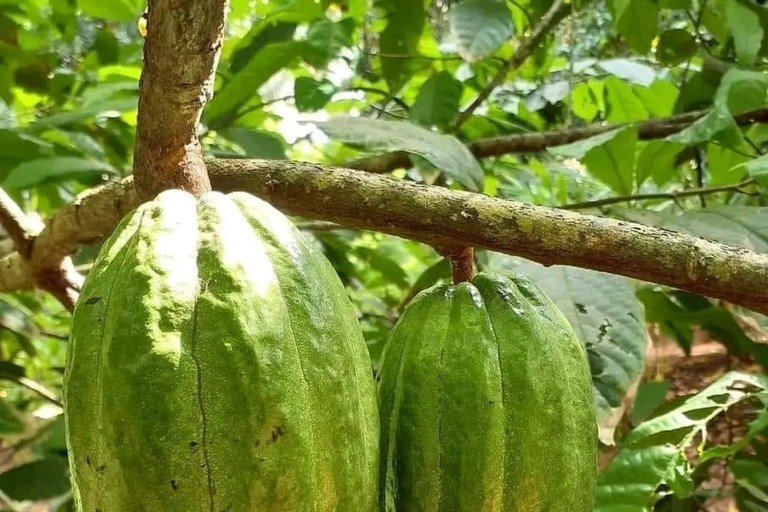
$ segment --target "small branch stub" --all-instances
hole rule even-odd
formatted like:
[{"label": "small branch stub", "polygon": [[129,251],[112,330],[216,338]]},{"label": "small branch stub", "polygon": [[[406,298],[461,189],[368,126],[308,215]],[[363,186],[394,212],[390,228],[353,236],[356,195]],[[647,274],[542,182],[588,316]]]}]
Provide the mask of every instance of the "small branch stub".
[{"label": "small branch stub", "polygon": [[445,258],[450,260],[452,271],[454,284],[459,284],[463,282],[471,282],[476,273],[474,257],[474,248],[470,246],[440,248],[436,250]]}]

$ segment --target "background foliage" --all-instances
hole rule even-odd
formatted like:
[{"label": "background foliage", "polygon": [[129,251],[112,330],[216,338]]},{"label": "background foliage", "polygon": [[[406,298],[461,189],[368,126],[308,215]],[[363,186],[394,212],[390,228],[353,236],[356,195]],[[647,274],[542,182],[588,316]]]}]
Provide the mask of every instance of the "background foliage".
[{"label": "background foliage", "polygon": [[[341,164],[389,150],[407,151],[412,166],[394,171],[396,177],[550,206],[564,206],[686,232],[763,252],[768,245],[766,198],[768,130],[760,124],[737,127],[733,115],[767,107],[768,9],[747,0],[580,0],[564,8],[574,10],[459,128],[454,121],[520,47],[520,41],[552,6],[550,0],[325,0],[231,1],[230,23],[216,82],[216,94],[205,110],[201,131],[207,154],[219,157],[289,159]],[[768,359],[763,317],[706,298],[601,273],[565,267],[550,267],[483,251],[477,255],[480,268],[522,271],[538,282],[565,313],[586,346],[592,371],[604,453],[597,511],[694,510],[723,496],[748,512],[768,509],[768,381],[761,374]],[[86,189],[130,174],[143,43],[137,27],[144,0],[0,0],[0,183],[26,210],[46,218]],[[0,295],[0,494],[8,510],[68,510],[66,451],[59,398],[69,315],[51,296],[38,292]],[[406,303],[420,290],[449,277],[450,267],[429,246],[384,235],[348,230],[306,219],[295,220],[331,259],[357,308],[375,367],[387,333]],[[649,328],[691,354],[702,331],[722,345],[748,371],[718,375],[701,375],[700,387],[672,394],[669,374],[648,371]],[[476,160],[463,143],[483,138],[604,124],[618,125],[607,133],[543,151]],[[643,141],[635,123],[705,108],[708,115],[673,136]],[[742,433],[720,444],[707,436],[708,426],[739,409]],[[727,469],[730,484],[713,489],[707,486],[715,463]],[[85,247],[75,256],[79,271],[86,273],[99,247]],[[0,254],[12,251],[11,241],[3,239]]]}]

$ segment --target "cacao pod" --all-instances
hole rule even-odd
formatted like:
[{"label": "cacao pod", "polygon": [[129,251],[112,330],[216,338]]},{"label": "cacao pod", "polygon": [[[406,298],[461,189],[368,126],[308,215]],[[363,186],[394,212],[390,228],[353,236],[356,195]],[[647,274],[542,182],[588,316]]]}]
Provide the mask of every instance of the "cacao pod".
[{"label": "cacao pod", "polygon": [[540,289],[522,277],[480,273],[470,281],[456,285],[438,285],[422,292],[408,305],[387,340],[383,354],[378,386],[381,432],[380,467],[380,510],[391,512],[591,512],[596,481],[597,428],[590,374],[584,349],[560,311]]},{"label": "cacao pod", "polygon": [[198,199],[185,192],[170,189],[126,216],[106,242],[86,280],[73,317],[65,380],[65,413],[73,494],[77,509],[83,512],[268,512],[375,511],[378,476],[378,423],[375,388],[368,352],[353,308],[331,264],[283,215],[264,202],[245,193],[209,193]]}]

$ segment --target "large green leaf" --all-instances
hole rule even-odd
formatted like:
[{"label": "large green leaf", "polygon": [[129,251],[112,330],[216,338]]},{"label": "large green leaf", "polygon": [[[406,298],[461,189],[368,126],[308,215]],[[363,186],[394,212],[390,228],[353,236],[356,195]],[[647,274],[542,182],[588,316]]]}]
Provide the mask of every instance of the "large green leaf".
[{"label": "large green leaf", "polygon": [[765,73],[734,68],[726,72],[721,81],[716,94],[715,101],[717,105],[727,105],[728,111],[733,114],[759,109],[768,105],[768,77]]},{"label": "large green leaf", "polygon": [[472,62],[487,57],[497,50],[503,43],[513,35],[514,27],[511,14],[504,0],[464,0],[451,8],[450,15],[450,27],[456,43],[459,54],[466,60]]},{"label": "large green leaf", "polygon": [[764,367],[768,367],[768,345],[753,341],[744,331],[737,321],[732,312],[711,302],[706,298],[680,291],[663,291],[654,287],[647,287],[638,291],[638,297],[644,304],[648,321],[660,326],[665,333],[677,341],[687,353],[692,347],[696,328],[705,330],[712,338],[721,342],[728,347],[731,353],[740,357],[751,357]]},{"label": "large green leaf", "polygon": [[61,496],[68,492],[70,488],[66,459],[59,457],[52,457],[19,466],[0,474],[0,490],[14,501],[39,501],[46,500]]},{"label": "large green leaf", "polygon": [[739,63],[743,66],[749,66],[754,62],[761,48],[764,32],[760,22],[759,16],[754,12],[749,4],[740,0],[725,0],[725,18],[734,40],[734,44]]},{"label": "large green leaf", "polygon": [[684,62],[692,57],[696,52],[698,48],[696,40],[688,30],[678,28],[665,31],[660,36],[656,54],[658,59],[662,64],[669,65],[674,65]]},{"label": "large green leaf", "polygon": [[634,50],[641,54],[646,52],[650,49],[651,43],[657,34],[658,18],[658,4],[650,0],[613,0],[614,16],[614,23],[618,32],[625,38],[627,44]]},{"label": "large green leaf", "polygon": [[112,100],[101,103],[99,102],[86,106],[82,106],[73,110],[60,112],[38,119],[37,124],[42,126],[49,127],[62,126],[94,118],[103,115],[110,115],[113,113],[123,113],[137,110],[138,102],[137,98],[130,98],[128,99]]},{"label": "large green leaf", "polygon": [[66,179],[78,175],[89,175],[118,174],[112,166],[105,162],[72,157],[53,157],[33,160],[20,164],[10,172],[3,182],[3,186],[9,189],[19,189],[30,188],[52,180]]},{"label": "large green leaf", "polygon": [[425,25],[425,15],[426,11],[423,0],[377,0],[373,3],[376,7],[383,8],[387,13],[387,23],[380,35],[379,43],[382,55],[381,60],[382,71],[390,91],[396,92],[403,86],[412,75],[419,63],[415,60],[408,57],[418,55],[418,44]]},{"label": "large green leaf", "polygon": [[613,213],[628,220],[658,227],[682,232],[759,252],[768,252],[768,207],[758,207],[735,205],[715,205],[702,209],[688,212],[678,215],[672,212],[663,212],[626,208],[612,208]]},{"label": "large green leaf", "polygon": [[18,434],[24,432],[24,424],[15,410],[4,398],[0,402],[0,435],[6,436],[10,434]]},{"label": "large green leaf", "polygon": [[579,141],[566,145],[555,147],[548,150],[553,154],[564,157],[581,158],[591,174],[620,194],[630,194],[634,185],[635,153],[637,142],[637,127],[629,126],[607,132]]},{"label": "large green leaf", "polygon": [[663,493],[660,487],[664,484],[673,490],[691,488],[691,468],[687,460],[685,450],[698,434],[705,432],[706,426],[713,418],[734,406],[756,398],[762,403],[757,421],[764,421],[765,410],[768,405],[768,376],[731,372],[669,412],[655,417],[641,424],[622,440],[619,452],[599,477],[596,497],[595,512],[650,512]]},{"label": "large green leaf", "polygon": [[628,194],[632,192],[634,183],[635,155],[637,140],[637,130],[634,126],[621,131],[609,141],[589,151],[585,156],[583,161],[590,173],[619,194]]},{"label": "large green leaf", "polygon": [[303,43],[291,41],[291,42],[268,44],[253,55],[250,60],[221,90],[217,91],[205,109],[204,114],[205,123],[215,124],[227,116],[232,114],[250,99],[255,96],[259,88],[270,78],[282,68],[290,65],[297,58],[304,47]]},{"label": "large green leaf", "polygon": [[563,266],[546,267],[529,261],[493,253],[488,253],[489,268],[503,270],[512,270],[527,276],[540,286],[562,311],[586,348],[589,359],[595,395],[601,441],[606,444],[613,444],[615,429],[627,406],[628,395],[638,383],[644,369],[647,340],[643,310],[630,281],[622,277],[578,268]]},{"label": "large green leaf", "polygon": [[419,124],[426,126],[434,126],[443,127],[452,121],[459,109],[463,85],[448,72],[442,71],[432,76],[423,84],[415,101],[410,110],[410,118]]},{"label": "large green leaf", "polygon": [[331,138],[347,143],[361,146],[367,149],[390,151],[400,150],[420,156],[450,177],[472,190],[483,190],[483,172],[478,162],[466,146],[453,136],[436,133],[407,122],[392,121],[342,116],[338,116],[324,122],[314,123]]},{"label": "large green leaf", "polygon": [[637,159],[636,170],[636,182],[638,187],[644,183],[648,177],[651,177],[656,184],[661,186],[670,181],[673,177],[677,157],[684,147],[684,145],[664,140],[654,140],[645,144]]},{"label": "large green leaf", "polygon": [[631,87],[625,82],[613,76],[610,76],[604,80],[606,95],[606,101],[608,112],[608,120],[613,123],[620,123],[645,120],[649,118],[648,111],[639,98],[634,93]]},{"label": "large green leaf", "polygon": [[107,20],[112,21],[137,21],[141,15],[145,6],[145,0],[112,0],[108,1],[98,0],[78,0],[79,7],[85,15]]}]

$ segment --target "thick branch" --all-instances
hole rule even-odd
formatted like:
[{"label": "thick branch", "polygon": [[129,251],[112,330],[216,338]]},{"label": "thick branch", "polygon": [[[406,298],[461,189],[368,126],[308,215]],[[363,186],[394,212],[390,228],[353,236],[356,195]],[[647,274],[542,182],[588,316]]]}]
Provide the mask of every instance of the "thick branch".
[{"label": "thick branch", "polygon": [[768,313],[768,256],[679,233],[631,223],[489,197],[483,195],[408,182],[388,177],[300,163],[230,160],[218,160],[209,163],[216,188],[224,190],[245,190],[267,200],[285,212],[363,229],[375,230],[439,246],[468,245],[523,257],[546,265],[561,264],[603,271],[684,289]]},{"label": "thick branch", "polygon": [[137,189],[143,198],[148,199],[167,188],[182,188],[198,196],[211,188],[197,135],[197,130],[203,107],[212,95],[214,78],[224,34],[227,0],[152,0],[149,5],[144,57],[145,67],[141,76],[138,118],[133,170]]},{"label": "thick branch", "polygon": [[0,188],[0,223],[14,243],[18,251],[24,256],[28,256],[31,244],[35,237],[43,228],[42,223],[36,222],[26,215],[11,197],[6,193],[4,189]]},{"label": "thick branch", "polygon": [[56,297],[71,311],[74,307],[83,280],[81,275],[75,270],[68,254],[63,255],[48,266],[42,265],[32,258],[33,250],[39,234],[43,231],[44,225],[26,215],[10,196],[0,187],[0,223],[14,241],[18,252],[4,257],[0,260],[0,285],[15,285],[22,289],[25,285],[38,286],[50,292]]},{"label": "thick branch", "polygon": [[555,0],[549,10],[541,19],[528,38],[523,41],[512,56],[464,111],[459,114],[452,124],[452,130],[456,130],[473,115],[476,110],[480,107],[496,88],[504,82],[508,74],[519,68],[525,61],[540,45],[542,41],[572,10],[572,4],[563,0]]},{"label": "thick branch", "polygon": [[[559,264],[598,270],[683,289],[747,307],[768,314],[768,255],[729,246],[680,233],[631,223],[489,197],[479,194],[417,184],[386,176],[303,163],[255,160],[210,160],[208,164],[214,187],[222,191],[242,190],[263,198],[287,213],[327,221],[354,228],[379,231],[416,240],[436,246],[472,246],[520,256],[546,265]],[[108,234],[125,212],[138,203],[130,179],[90,193],[76,208],[67,207],[54,217],[39,238],[40,246],[74,250],[78,243],[90,243]]]},{"label": "thick branch", "polygon": [[[470,150],[478,159],[501,156],[514,153],[532,153],[544,151],[550,148],[586,139],[633,123],[622,123],[620,124],[597,125],[574,129],[524,134],[515,134],[477,140],[468,144]],[[709,113],[706,109],[682,114],[661,119],[655,119],[639,123],[635,123],[638,129],[638,138],[643,141],[663,138],[683,130]],[[408,152],[397,151],[380,155],[362,158],[349,163],[347,167],[374,173],[387,173],[400,168],[407,168],[412,166]],[[737,125],[742,126],[758,123],[768,123],[768,107],[733,116]]]}]

